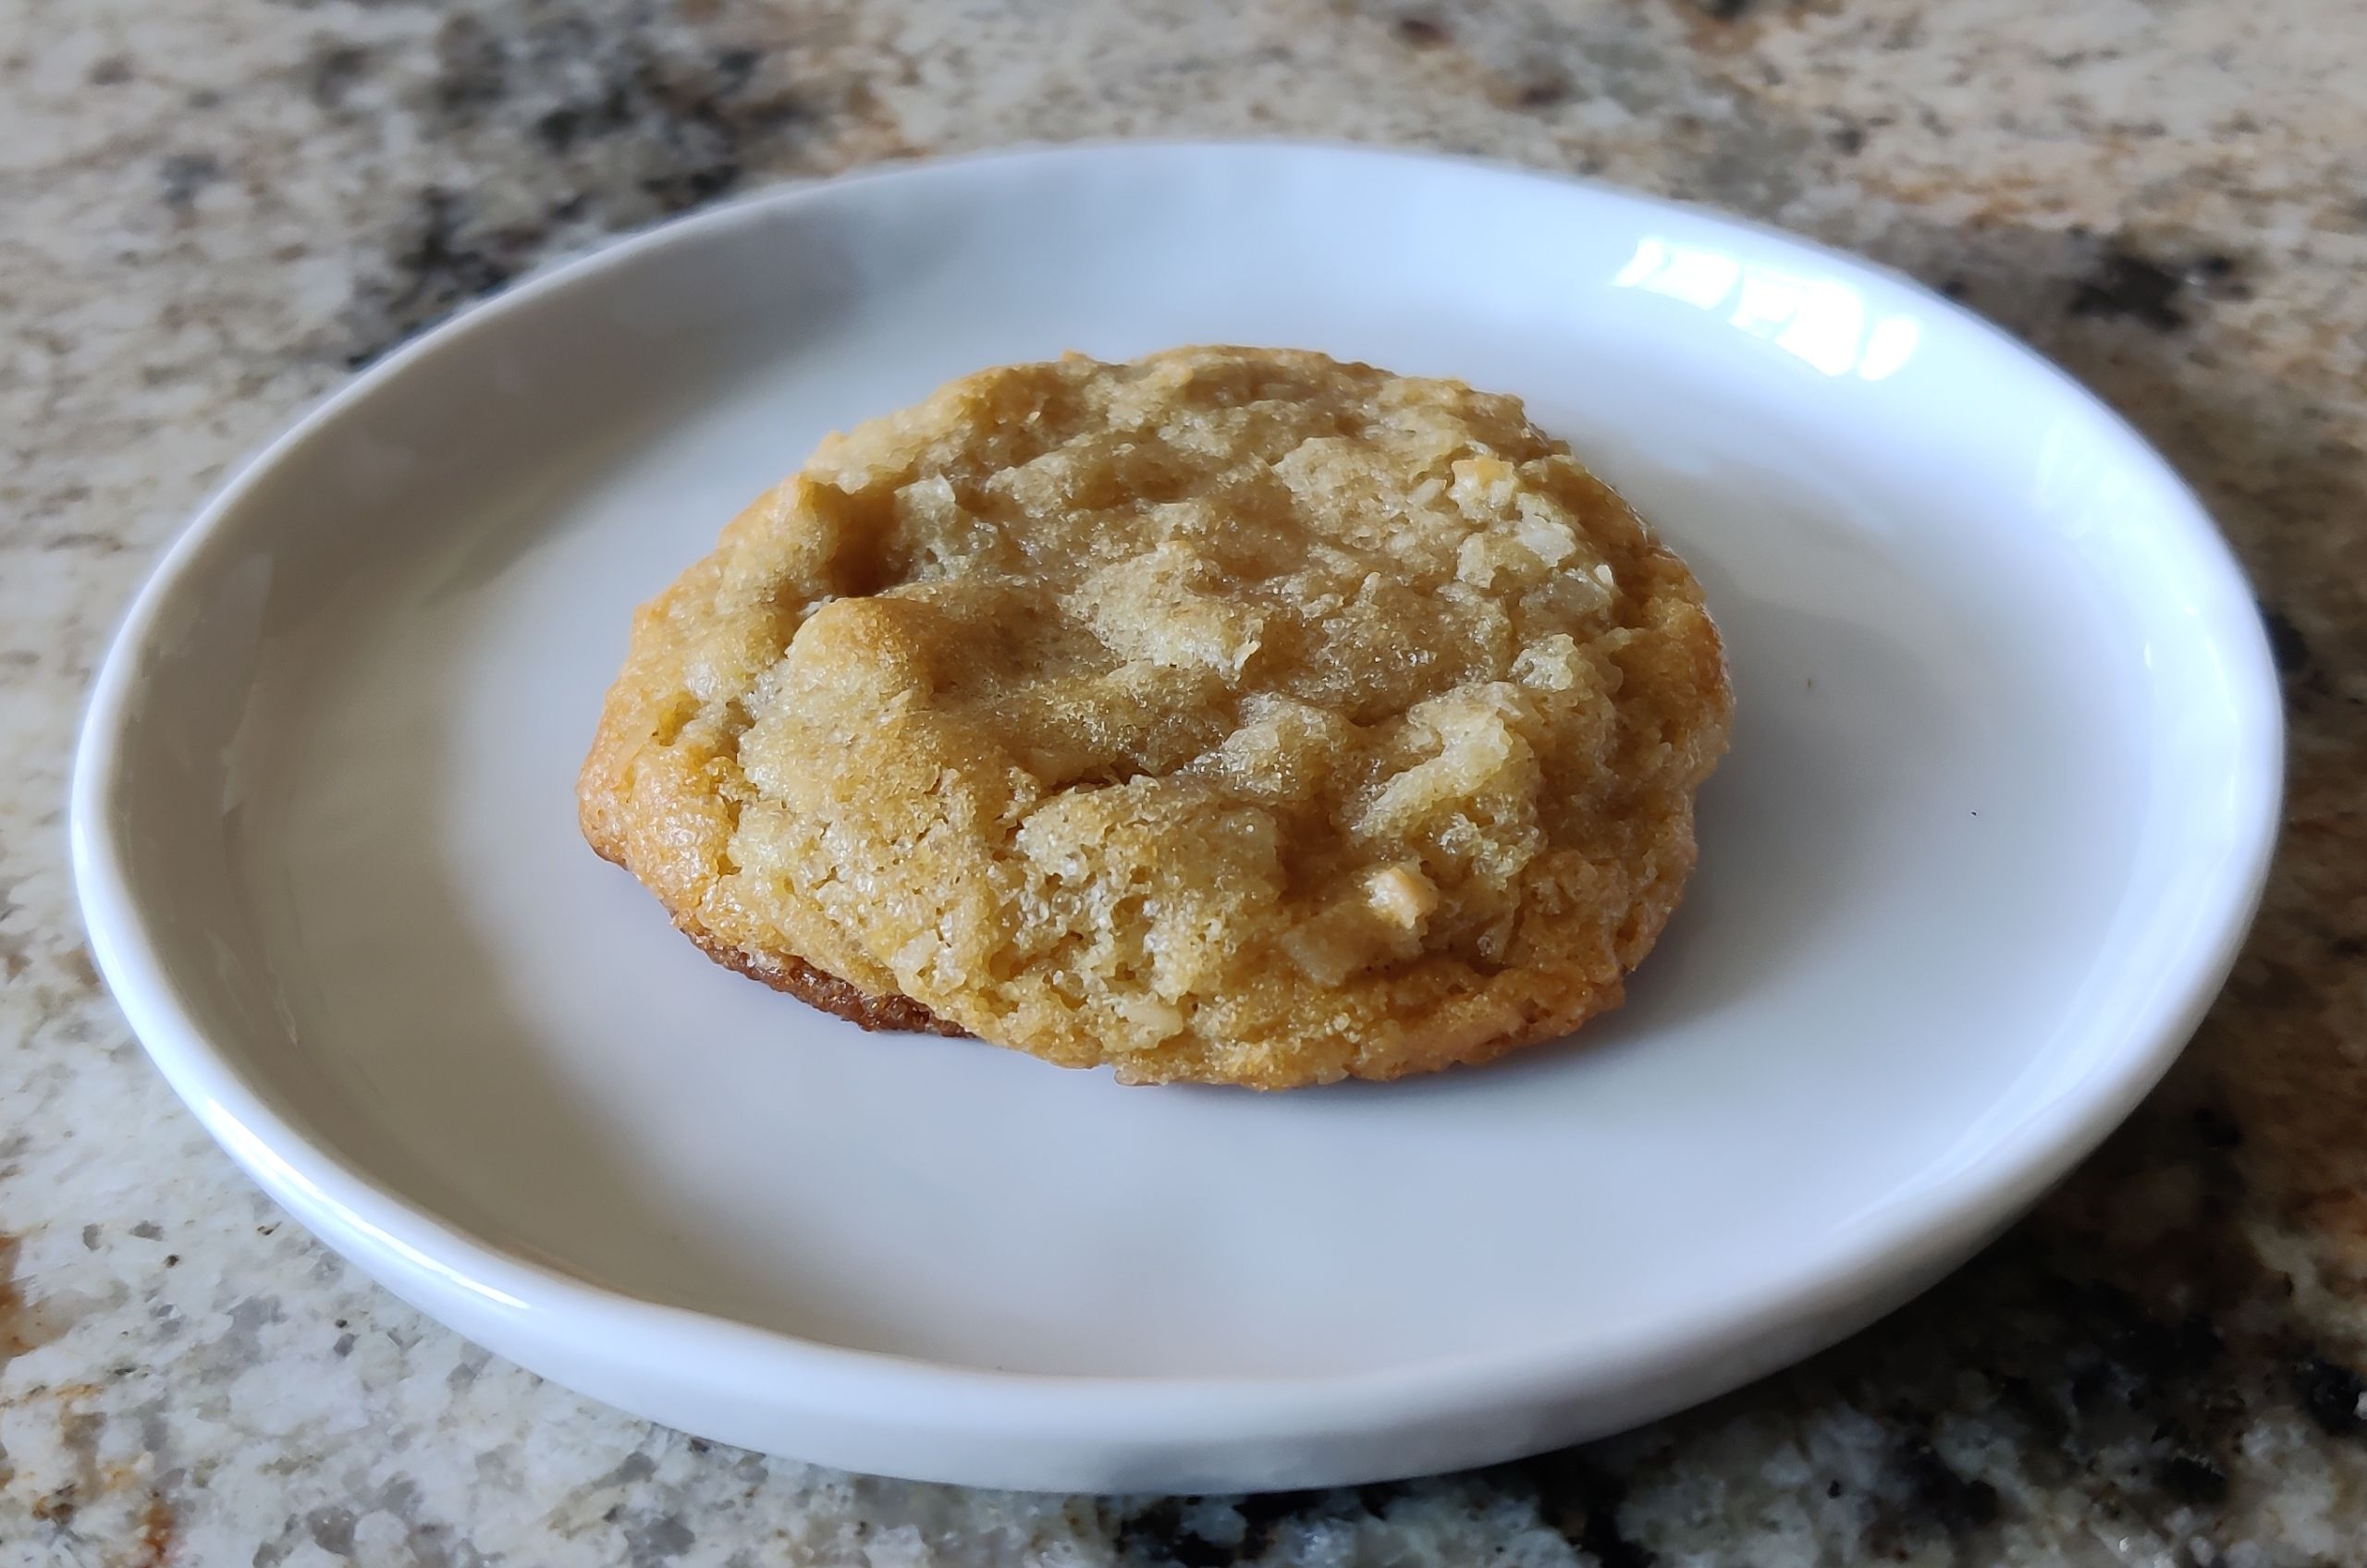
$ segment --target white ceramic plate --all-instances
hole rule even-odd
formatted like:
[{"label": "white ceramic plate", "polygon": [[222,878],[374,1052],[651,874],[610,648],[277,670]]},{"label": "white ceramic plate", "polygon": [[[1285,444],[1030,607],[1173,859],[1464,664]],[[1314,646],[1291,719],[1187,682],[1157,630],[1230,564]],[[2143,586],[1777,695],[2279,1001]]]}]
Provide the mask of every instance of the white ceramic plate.
[{"label": "white ceramic plate", "polygon": [[[1857,1328],[1965,1256],[2093,1145],[2165,1068],[2224,976],[2258,893],[2279,788],[2277,691],[2247,588],[2195,500],[2124,424],[2039,359],[1918,287],[1844,257],[1702,211],[1490,166],[1337,148],[1168,146],[1039,152],[898,170],[761,197],[676,224],[517,288],[364,374],[252,464],[196,520],[138,602],[98,687],[75,786],[77,868],[99,961],[155,1061],[215,1136],[283,1205],[394,1291],[504,1355],[625,1408],[721,1440],[865,1470],[1018,1487],[1192,1489],[1347,1482],[1498,1459],[1625,1425],[1726,1388]],[[570,786],[631,615],[819,437],[980,366],[1077,349],[1116,358],[1195,340],[1299,345],[1512,392],[1635,500],[1695,566],[1729,640],[1740,705],[1731,757],[1701,799],[1699,876],[1623,1013],[1491,1070],[1282,1095],[1125,1087],[970,1042],[867,1036],[708,963],[576,835]]]}]

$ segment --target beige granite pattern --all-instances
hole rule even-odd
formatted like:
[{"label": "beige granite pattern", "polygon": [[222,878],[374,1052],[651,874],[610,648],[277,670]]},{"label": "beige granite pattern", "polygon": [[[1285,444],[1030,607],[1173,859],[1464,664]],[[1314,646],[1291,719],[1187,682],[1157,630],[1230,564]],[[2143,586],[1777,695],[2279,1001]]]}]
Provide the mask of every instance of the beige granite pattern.
[{"label": "beige granite pattern", "polygon": [[[0,11],[0,1564],[1145,1563],[1509,1564],[2349,1564],[2367,1558],[2367,10],[2349,0],[1626,0],[1120,5],[1116,0],[20,0]],[[551,255],[769,179],[1021,140],[1137,135],[1317,135],[1468,150],[1709,201],[1869,252],[1960,297],[2065,362],[2152,435],[2214,505],[2258,582],[2284,668],[2294,728],[2289,826],[2264,919],[2228,993],[2170,1084],[2041,1213],[1927,1299],[1840,1350],[1700,1411],[1591,1448],[1484,1473],[1332,1493],[1240,1500],[1020,1498],[876,1481],[719,1449],[623,1418],[494,1361],[361,1281],[253,1192],[172,1100],[99,988],[72,910],[60,808],[77,711],[114,617],[162,543],[231,461],[389,345]]]}]

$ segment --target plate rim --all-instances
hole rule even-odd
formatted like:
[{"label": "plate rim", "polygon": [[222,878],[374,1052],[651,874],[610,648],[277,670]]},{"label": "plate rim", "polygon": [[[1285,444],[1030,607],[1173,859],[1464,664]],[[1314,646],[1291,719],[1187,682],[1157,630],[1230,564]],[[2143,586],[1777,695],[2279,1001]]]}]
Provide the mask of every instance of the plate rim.
[{"label": "plate rim", "polygon": [[2257,613],[2248,639],[2230,632],[2244,742],[2228,767],[2240,804],[2231,852],[2197,900],[2194,929],[2180,939],[2178,972],[2155,989],[2122,1050],[2086,1089],[2034,1113],[2000,1148],[1919,1193],[1849,1244],[1761,1286],[1745,1310],[1724,1299],[1623,1330],[1587,1329],[1545,1342],[1302,1377],[1096,1375],[999,1370],[841,1346],[623,1293],[490,1243],[374,1181],[279,1114],[199,1024],[135,893],[117,798],[159,625],[175,605],[202,596],[207,556],[230,533],[249,497],[280,464],[434,356],[458,351],[473,332],[663,247],[702,241],[857,187],[958,178],[978,168],[1142,158],[1297,158],[1442,165],[1683,216],[1812,255],[1841,274],[1875,275],[1964,325],[2077,409],[2164,485],[2188,553],[2256,605],[2242,567],[2194,490],[2123,416],[2030,346],[1897,270],[1759,221],[1609,183],[1504,161],[1336,140],[1104,141],[1000,148],[772,185],[536,269],[386,355],[317,402],[226,479],[159,556],[117,626],[86,708],[73,760],[68,830],[74,879],[97,966],[148,1055],[209,1133],[276,1201],[408,1300],[472,1298],[477,1307],[593,1360],[624,1360],[675,1381],[768,1390],[772,1404],[867,1417],[911,1406],[906,1425],[986,1434],[1058,1432],[1060,1441],[1119,1444],[1231,1441],[1253,1433],[1307,1439],[1379,1426],[1403,1429],[1476,1416],[1508,1405],[1577,1404],[1663,1381],[1744,1345],[1797,1333],[1958,1261],[2065,1175],[2131,1112],[2184,1048],[2232,969],[2264,890],[2282,813],[2284,717],[2280,681]]}]

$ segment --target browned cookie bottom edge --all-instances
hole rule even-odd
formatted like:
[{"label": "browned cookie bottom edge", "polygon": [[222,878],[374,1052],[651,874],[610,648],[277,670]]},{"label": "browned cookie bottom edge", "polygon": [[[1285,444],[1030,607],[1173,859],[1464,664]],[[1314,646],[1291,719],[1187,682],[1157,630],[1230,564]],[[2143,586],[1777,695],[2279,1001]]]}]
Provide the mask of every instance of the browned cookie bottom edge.
[{"label": "browned cookie bottom edge", "polygon": [[795,956],[781,958],[749,953],[697,928],[684,925],[683,933],[714,962],[800,999],[809,1005],[873,1032],[923,1033],[952,1037],[970,1037],[969,1032],[938,1018],[924,1005],[899,993],[877,997]]}]

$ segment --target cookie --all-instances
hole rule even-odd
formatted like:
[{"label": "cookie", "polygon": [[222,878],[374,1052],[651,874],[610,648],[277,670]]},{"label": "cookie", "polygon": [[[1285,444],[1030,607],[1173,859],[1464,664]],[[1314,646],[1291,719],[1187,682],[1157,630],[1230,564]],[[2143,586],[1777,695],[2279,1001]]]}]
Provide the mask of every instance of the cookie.
[{"label": "cookie", "polygon": [[1616,495],[1527,420],[1518,400],[1303,352],[1195,347],[1116,365],[1078,358],[985,371],[840,436],[727,527],[718,548],[641,612],[580,782],[585,836],[640,878],[710,954],[859,1022],[966,1032],[1069,1066],[1111,1065],[1122,1080],[1286,1086],[1472,1063],[1564,1033],[1613,1005],[1674,908],[1695,858],[1691,801],[1724,747],[1732,701],[1720,642],[1692,576]]}]

